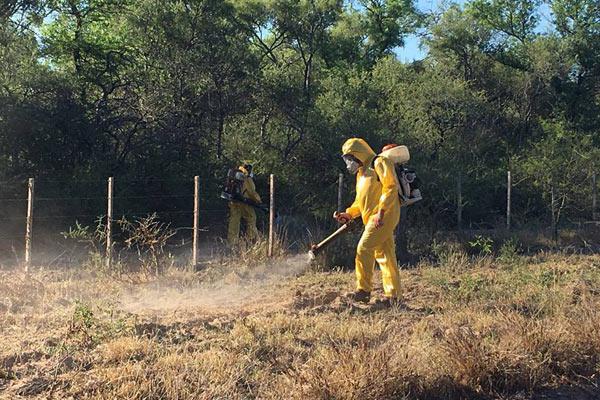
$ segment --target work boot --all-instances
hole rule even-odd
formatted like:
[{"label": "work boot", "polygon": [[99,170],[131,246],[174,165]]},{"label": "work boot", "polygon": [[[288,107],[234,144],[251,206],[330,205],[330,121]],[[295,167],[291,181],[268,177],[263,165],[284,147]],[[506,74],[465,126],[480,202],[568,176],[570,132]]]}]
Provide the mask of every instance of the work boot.
[{"label": "work boot", "polygon": [[370,292],[369,292],[362,290],[358,290],[356,291],[348,294],[347,297],[350,300],[355,302],[366,303],[364,304],[369,303],[370,299]]}]

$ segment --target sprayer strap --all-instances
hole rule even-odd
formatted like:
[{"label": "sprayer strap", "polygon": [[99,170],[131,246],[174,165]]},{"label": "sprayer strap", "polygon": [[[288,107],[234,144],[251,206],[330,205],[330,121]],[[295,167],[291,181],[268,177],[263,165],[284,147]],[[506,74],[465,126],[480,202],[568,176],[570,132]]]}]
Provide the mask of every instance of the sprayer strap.
[{"label": "sprayer strap", "polygon": [[375,172],[377,179],[378,182],[381,182],[381,180],[376,170],[375,165],[375,161],[381,156],[377,155],[373,158],[373,159],[370,166]]}]

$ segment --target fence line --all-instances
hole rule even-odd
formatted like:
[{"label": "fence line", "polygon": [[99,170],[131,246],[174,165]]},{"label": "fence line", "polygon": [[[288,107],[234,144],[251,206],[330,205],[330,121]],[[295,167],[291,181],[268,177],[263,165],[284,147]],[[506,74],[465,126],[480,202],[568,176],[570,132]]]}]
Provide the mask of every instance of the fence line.
[{"label": "fence line", "polygon": [[[191,246],[190,262],[194,265],[198,264],[200,244],[200,232],[209,231],[201,225],[201,218],[213,219],[218,215],[225,215],[228,211],[227,207],[200,209],[200,177],[195,175],[192,194],[161,194],[153,190],[155,194],[143,195],[115,195],[121,190],[129,190],[127,184],[133,182],[145,183],[162,181],[169,182],[185,182],[189,184],[190,180],[157,180],[121,181],[111,177],[107,179],[105,195],[77,196],[72,197],[59,195],[61,188],[50,187],[49,191],[59,196],[44,196],[44,190],[39,186],[51,182],[78,183],[82,182],[99,183],[99,181],[78,181],[74,182],[41,180],[30,178],[27,182],[27,197],[10,196],[18,188],[10,187],[7,193],[0,201],[10,204],[26,203],[27,207],[26,215],[19,216],[20,211],[0,217],[0,222],[23,221],[25,230],[21,235],[10,235],[0,236],[0,240],[5,240],[9,243],[24,238],[25,249],[22,267],[27,271],[31,268],[35,251],[34,240],[34,220],[39,223],[46,222],[50,227],[63,226],[62,220],[93,219],[104,223],[105,258],[106,266],[110,269],[114,256],[115,223],[122,217],[137,217],[143,215],[156,215],[160,217],[193,217],[190,226],[173,228],[174,232],[192,231],[190,237],[176,236],[178,241],[166,246],[173,248],[181,248]],[[71,214],[59,211],[68,210],[74,202],[80,202],[76,209],[84,210],[97,208],[96,203],[86,204],[87,200],[105,201],[103,212],[93,213],[75,213]],[[135,200],[166,200],[158,203],[159,210],[153,210],[151,204],[148,210],[136,211],[127,208],[132,204],[138,204]],[[274,229],[271,225],[269,251],[270,255],[273,251]],[[274,223],[274,193],[270,194],[272,215],[269,222]],[[171,204],[167,200],[174,200],[174,209],[160,210],[162,206]],[[184,200],[186,204],[189,198],[190,206],[188,210],[182,209]],[[134,200],[124,207],[119,202],[127,200]],[[20,231],[15,224],[11,224],[13,231]],[[40,242],[48,244],[48,235]],[[271,175],[270,189],[273,190],[273,176]],[[36,206],[34,215],[34,204],[46,204],[41,207]],[[14,209],[12,204],[8,210]],[[33,194],[43,194],[38,197]],[[17,254],[13,247],[13,254]],[[36,188],[34,193],[34,181]],[[52,211],[57,213],[52,215]]]},{"label": "fence line", "polygon": [[[155,187],[149,195],[125,194],[115,195],[114,188],[115,183],[124,192],[138,190],[145,192],[149,191],[143,185],[127,187],[128,183],[183,182],[190,184],[190,180],[133,180],[117,181],[110,178],[106,196],[95,195],[98,188],[89,188],[90,196],[60,196],[60,188],[48,187],[50,192],[59,196],[44,196],[43,184],[68,181],[35,180],[31,178],[25,182],[19,182],[20,189],[27,190],[27,197],[11,197],[11,193],[16,193],[13,186],[9,187],[6,194],[0,200],[9,204],[22,203],[27,208],[11,214],[7,212],[0,218],[0,222],[23,221],[23,225],[19,224],[6,224],[23,233],[19,236],[6,235],[0,236],[1,240],[24,239],[18,246],[20,255],[25,244],[24,265],[25,271],[31,267],[33,246],[33,224],[42,222],[50,226],[61,224],[62,220],[83,218],[106,219],[106,252],[107,264],[112,259],[113,225],[120,217],[134,217],[151,214],[179,221],[187,221],[190,215],[192,220],[185,230],[193,230],[189,240],[185,239],[182,243],[191,244],[190,259],[192,263],[197,264],[199,256],[199,239],[202,229],[200,224],[204,218],[210,219],[227,212],[226,207],[200,209],[200,178],[196,175],[193,180],[194,184],[192,194],[161,194]],[[510,231],[513,224],[519,225],[519,214],[513,222],[514,201],[519,208],[520,195],[514,196],[513,188],[518,186],[518,181],[509,169],[506,173],[506,203],[505,216],[500,206],[488,215],[495,216],[497,222],[501,224],[505,218],[506,229]],[[275,186],[274,175],[269,175],[269,206],[268,228],[269,232],[268,255],[273,257],[275,237]],[[596,173],[590,175],[591,186],[585,190],[591,190],[591,214],[589,199],[582,215],[593,220],[583,224],[598,220],[597,187]],[[328,183],[327,190],[333,192],[337,189],[337,208],[342,210],[344,194],[344,176],[340,173],[336,180]],[[51,202],[63,202],[70,204],[77,201],[81,202],[79,209],[84,213],[68,214],[59,211],[65,207]],[[84,203],[88,200],[107,201],[105,209],[98,213],[85,213],[96,209],[96,203]],[[158,210],[130,211],[131,204],[153,207],[152,203],[156,204]],[[133,201],[126,203],[127,200],[164,200],[145,204]],[[100,183],[96,180],[69,182],[73,184],[83,182]],[[555,214],[556,200],[550,204]],[[161,210],[165,205],[171,205],[171,209]],[[177,186],[164,189],[181,190]],[[26,228],[24,232],[16,226]],[[459,207],[463,201],[459,197]],[[496,204],[502,205],[502,200]]]}]

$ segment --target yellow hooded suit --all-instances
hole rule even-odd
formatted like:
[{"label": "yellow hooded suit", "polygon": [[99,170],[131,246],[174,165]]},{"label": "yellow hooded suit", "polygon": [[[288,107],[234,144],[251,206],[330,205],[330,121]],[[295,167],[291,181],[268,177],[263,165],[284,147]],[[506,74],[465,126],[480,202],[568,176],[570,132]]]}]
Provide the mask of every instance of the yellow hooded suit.
[{"label": "yellow hooded suit", "polygon": [[[258,230],[256,224],[257,219],[254,207],[240,202],[233,201],[229,203],[230,211],[228,230],[228,241],[231,243],[235,243],[238,239],[240,228],[240,223],[241,219],[244,219],[246,223],[246,235],[248,239],[253,240],[257,239],[258,235]],[[242,171],[246,176],[242,188],[242,196],[257,203],[261,203],[261,199],[259,195],[256,191],[255,185],[253,180],[249,175],[248,171],[241,165],[238,169]]]},{"label": "yellow hooded suit", "polygon": [[[357,289],[368,292],[372,292],[372,278],[375,262],[379,264],[382,274],[383,287],[386,297],[397,298],[399,294],[399,273],[395,251],[394,232],[400,217],[400,202],[393,161],[381,156],[377,157],[372,148],[361,138],[351,138],[346,141],[342,148],[343,155],[351,155],[361,161],[362,165],[357,174],[355,202],[345,211],[355,218],[361,215],[365,228],[357,247],[355,263],[357,284]],[[372,218],[381,210],[384,210],[383,226],[376,228]]]}]

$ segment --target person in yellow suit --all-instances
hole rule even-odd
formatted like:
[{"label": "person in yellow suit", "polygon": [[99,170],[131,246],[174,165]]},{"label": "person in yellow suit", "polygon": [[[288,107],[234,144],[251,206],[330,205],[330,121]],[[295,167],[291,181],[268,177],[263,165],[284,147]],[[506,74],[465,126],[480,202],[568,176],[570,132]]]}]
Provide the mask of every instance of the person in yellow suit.
[{"label": "person in yellow suit", "polygon": [[394,231],[399,222],[400,214],[400,202],[394,166],[392,161],[382,156],[377,156],[370,146],[361,138],[351,138],[346,141],[342,148],[343,158],[350,173],[357,175],[356,184],[356,195],[354,203],[344,212],[333,214],[340,223],[345,223],[350,220],[361,216],[365,227],[357,247],[355,260],[356,278],[356,291],[350,296],[354,301],[369,303],[372,288],[372,278],[376,261],[379,265],[382,273],[383,289],[386,297],[390,303],[398,300],[400,295],[399,288],[400,281],[394,242]]},{"label": "person in yellow suit", "polygon": [[[255,210],[253,206],[237,201],[231,201],[229,204],[230,212],[228,228],[228,241],[232,244],[237,242],[239,235],[241,218],[246,222],[246,237],[250,240],[256,240],[258,237],[258,230],[256,224],[257,219]],[[246,164],[237,168],[244,173],[244,178],[241,189],[241,196],[258,204],[261,204],[261,199],[256,190],[255,184],[253,180],[252,165]]]}]

